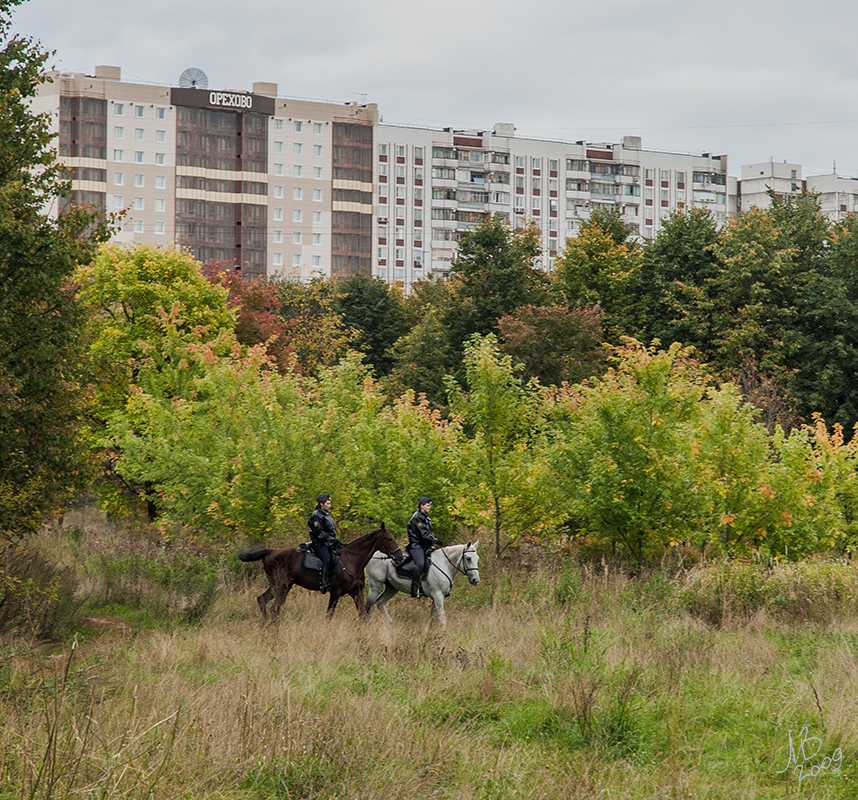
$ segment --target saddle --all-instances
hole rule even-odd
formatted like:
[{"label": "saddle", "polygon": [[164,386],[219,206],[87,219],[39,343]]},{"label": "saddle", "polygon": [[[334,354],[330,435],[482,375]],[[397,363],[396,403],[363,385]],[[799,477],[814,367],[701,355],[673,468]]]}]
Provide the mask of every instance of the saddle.
[{"label": "saddle", "polygon": [[[300,569],[301,573],[310,576],[321,576],[322,566],[322,561],[314,551],[312,542],[306,542],[299,545],[299,549],[302,554]],[[335,548],[331,568],[332,574],[339,560]]]},{"label": "saddle", "polygon": [[[410,581],[415,577],[417,572],[416,567],[410,554],[408,554],[404,560],[399,564],[394,566],[397,575],[402,578]],[[426,554],[427,570],[431,567],[431,555],[428,551]]]}]

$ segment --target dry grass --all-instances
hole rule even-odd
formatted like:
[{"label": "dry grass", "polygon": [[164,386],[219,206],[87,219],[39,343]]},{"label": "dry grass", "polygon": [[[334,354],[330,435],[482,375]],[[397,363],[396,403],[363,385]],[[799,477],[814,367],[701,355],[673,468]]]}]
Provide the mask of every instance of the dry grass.
[{"label": "dry grass", "polygon": [[[611,567],[502,566],[486,557],[479,588],[460,581],[449,601],[447,631],[429,630],[427,601],[402,598],[391,602],[392,627],[377,618],[359,624],[353,605],[344,602],[331,623],[323,622],[325,598],[296,589],[289,597],[280,627],[263,627],[254,600],[265,584],[260,570],[219,567],[218,595],[197,624],[158,620],[128,618],[82,632],[75,647],[25,649],[20,641],[7,641],[0,669],[0,798],[357,798],[595,798],[854,797],[858,770],[858,633],[847,597],[839,615],[830,589],[819,590],[794,571],[779,578],[804,598],[830,596],[824,613],[814,608],[805,619],[783,614],[784,603],[729,614],[713,626],[708,612],[694,616],[687,610],[709,609],[699,578],[693,603],[682,602],[690,579],[669,580],[657,574],[633,581]],[[840,747],[843,765],[799,783],[793,773],[775,774],[787,764],[789,730],[795,737],[804,725],[821,743],[820,759]],[[75,551],[92,571],[92,543],[87,532]],[[100,531],[99,545],[121,546],[122,531]],[[828,571],[824,586],[847,584],[850,576]],[[104,593],[94,570],[89,577],[96,596]]]}]

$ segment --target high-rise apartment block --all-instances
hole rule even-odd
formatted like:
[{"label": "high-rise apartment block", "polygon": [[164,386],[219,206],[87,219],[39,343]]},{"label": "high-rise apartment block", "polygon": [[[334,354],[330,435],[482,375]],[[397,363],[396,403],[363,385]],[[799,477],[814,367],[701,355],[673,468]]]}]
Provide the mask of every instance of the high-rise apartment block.
[{"label": "high-rise apartment block", "polygon": [[122,81],[119,67],[98,66],[94,75],[53,73],[35,102],[35,110],[54,114],[60,156],[73,174],[74,201],[125,213],[117,239],[187,247],[201,261],[235,261],[247,277],[277,275],[305,280],[314,275],[348,277],[362,271],[405,287],[430,274],[448,275],[460,235],[495,214],[519,228],[532,221],[541,233],[543,267],[547,269],[595,208],[616,208],[641,239],[653,239],[674,209],[706,207],[720,224],[737,211],[737,183],[727,175],[727,156],[645,150],[639,137],[627,136],[619,143],[568,142],[517,137],[513,124],[501,123],[486,131],[406,127],[380,123],[375,104],[317,102],[279,97],[276,83],[255,83],[251,92],[156,86]]}]

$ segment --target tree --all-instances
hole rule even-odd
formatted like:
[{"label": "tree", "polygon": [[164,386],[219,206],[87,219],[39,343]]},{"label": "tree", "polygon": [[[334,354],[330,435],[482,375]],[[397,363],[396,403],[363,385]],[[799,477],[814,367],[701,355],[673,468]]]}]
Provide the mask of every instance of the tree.
[{"label": "tree", "polygon": [[638,301],[641,263],[641,253],[634,243],[618,243],[611,232],[602,228],[598,220],[584,224],[577,237],[568,240],[565,251],[557,258],[554,276],[554,282],[569,304],[584,307],[598,306],[601,312],[606,339],[617,346],[623,337],[640,335],[645,315]]},{"label": "tree", "polygon": [[293,350],[286,342],[285,328],[280,313],[282,305],[275,285],[260,278],[250,280],[244,279],[231,262],[213,261],[203,267],[203,274],[211,282],[228,290],[228,305],[236,310],[235,334],[240,343],[249,347],[265,343],[268,352],[282,372],[291,368],[294,364]]},{"label": "tree", "polygon": [[564,382],[576,383],[602,371],[605,359],[600,313],[598,309],[571,308],[567,305],[531,306],[522,307],[499,319],[498,328],[503,338],[500,348],[502,352],[512,356],[515,362],[522,365],[527,378],[536,378],[544,385],[559,385]]},{"label": "tree", "polygon": [[33,39],[10,34],[10,13],[21,0],[0,0],[0,229],[0,539],[5,540],[35,531],[46,512],[55,509],[72,493],[84,490],[89,481],[88,461],[77,437],[83,424],[83,404],[86,398],[79,371],[81,314],[68,283],[76,262],[89,260],[96,244],[109,236],[108,220],[96,211],[70,205],[57,219],[48,212],[70,195],[70,186],[51,146],[51,122],[47,114],[33,114],[29,103],[45,78],[40,74],[48,55]]},{"label": "tree", "polygon": [[475,333],[485,335],[494,331],[498,318],[521,306],[540,303],[546,299],[547,280],[545,274],[533,264],[540,252],[538,230],[532,226],[520,231],[513,231],[503,219],[495,216],[477,228],[464,234],[459,241],[459,252],[451,267],[453,295],[451,303],[442,310],[442,325],[449,333],[451,349],[455,352],[462,352],[465,342]]},{"label": "tree", "polygon": [[236,311],[227,307],[227,290],[220,286],[214,286],[202,275],[201,266],[188,253],[142,244],[132,246],[109,244],[102,247],[93,261],[79,267],[75,273],[79,300],[88,313],[89,345],[88,359],[97,383],[95,413],[97,420],[103,423],[111,412],[124,407],[142,359],[148,356],[151,346],[161,339],[165,317],[171,318],[180,337],[190,342],[213,340],[221,330],[234,331]]},{"label": "tree", "polygon": [[501,535],[506,534],[508,542],[524,533],[551,530],[563,516],[555,513],[559,497],[547,479],[549,462],[541,453],[546,441],[540,435],[540,390],[533,382],[523,386],[516,376],[511,357],[499,353],[496,336],[474,336],[467,344],[465,354],[467,385],[463,389],[451,378],[447,379],[451,412],[461,420],[462,439],[450,454],[450,473],[456,476],[457,499],[456,514],[471,524],[490,526],[498,556],[504,548]]},{"label": "tree", "polygon": [[388,351],[398,339],[406,333],[407,329],[401,296],[398,291],[392,289],[384,282],[360,272],[353,277],[340,283],[332,308],[342,315],[344,325],[358,333],[352,343],[353,347],[366,354],[367,361],[375,370],[378,375],[387,375],[393,367],[393,359]]}]

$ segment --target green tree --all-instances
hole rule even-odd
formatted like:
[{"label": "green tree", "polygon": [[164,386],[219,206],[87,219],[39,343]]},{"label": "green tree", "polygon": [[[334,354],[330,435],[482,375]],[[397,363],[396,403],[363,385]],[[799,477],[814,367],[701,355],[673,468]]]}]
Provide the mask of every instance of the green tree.
[{"label": "green tree", "polygon": [[534,265],[540,251],[538,230],[532,226],[516,232],[502,219],[495,216],[477,228],[464,234],[459,241],[459,252],[451,267],[453,295],[451,302],[441,310],[443,327],[449,332],[450,344],[454,352],[462,352],[466,341],[475,333],[485,335],[493,332],[500,317],[521,306],[542,303],[546,298],[546,275]]},{"label": "green tree", "polygon": [[161,338],[164,318],[171,317],[179,336],[190,342],[214,339],[221,330],[234,330],[236,313],[227,304],[227,289],[213,285],[203,276],[200,264],[185,252],[142,244],[131,246],[111,244],[102,247],[93,261],[79,267],[76,273],[79,300],[89,314],[89,361],[97,382],[95,413],[101,423],[114,411],[123,407],[137,375],[141,359],[148,356],[150,347]]},{"label": "green tree", "polygon": [[[89,260],[96,244],[109,236],[108,220],[98,213],[66,203],[71,188],[52,148],[51,120],[47,114],[33,114],[30,104],[44,78],[41,72],[48,55],[32,38],[10,34],[11,13],[21,0],[0,0],[0,539],[5,540],[30,533],[40,525],[44,514],[58,507],[72,493],[85,489],[91,476],[84,450],[79,443],[86,397],[80,377],[80,331],[83,319],[68,283],[76,262]],[[53,214],[62,200],[66,211],[56,219]]]},{"label": "green tree", "polygon": [[571,305],[583,307],[599,306],[606,339],[613,344],[619,344],[622,337],[641,335],[644,313],[638,300],[641,265],[641,252],[635,244],[626,242],[618,243],[611,232],[604,229],[596,219],[583,225],[577,237],[569,240],[563,253],[557,258],[553,283]]},{"label": "green tree", "polygon": [[388,351],[398,339],[408,331],[401,296],[398,290],[392,289],[384,282],[361,273],[340,283],[332,308],[342,315],[344,325],[356,331],[358,336],[351,342],[353,347],[366,354],[367,361],[375,370],[378,375],[387,375],[393,367],[393,359]]},{"label": "green tree", "polygon": [[497,556],[511,540],[523,534],[554,530],[562,516],[555,513],[559,497],[547,479],[549,463],[542,453],[547,441],[541,436],[540,389],[534,382],[523,386],[516,376],[511,357],[499,353],[496,336],[490,335],[483,337],[476,335],[466,345],[465,360],[467,385],[463,389],[450,377],[447,381],[452,415],[461,420],[462,439],[450,455],[451,473],[456,476],[458,495],[455,513],[469,524],[488,526],[492,531]]}]

